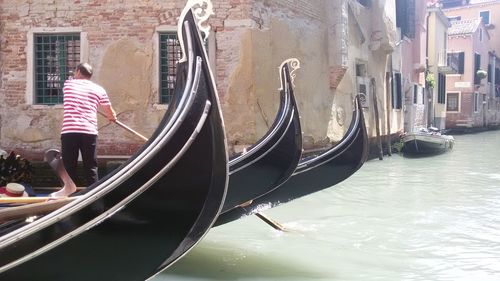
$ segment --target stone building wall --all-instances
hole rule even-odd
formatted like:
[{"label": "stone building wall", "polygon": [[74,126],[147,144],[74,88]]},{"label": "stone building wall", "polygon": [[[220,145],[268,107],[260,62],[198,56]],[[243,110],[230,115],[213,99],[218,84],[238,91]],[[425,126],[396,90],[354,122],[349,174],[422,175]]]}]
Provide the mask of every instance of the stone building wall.
[{"label": "stone building wall", "polygon": [[[29,58],[28,37],[35,31],[81,30],[88,42],[83,54],[95,68],[94,80],[105,87],[118,114],[119,120],[147,136],[151,135],[167,108],[158,104],[157,39],[155,35],[159,28],[175,28],[178,17],[186,1],[144,0],[140,1],[124,0],[67,1],[57,0],[34,1],[22,0],[4,0],[0,5],[0,61],[1,65],[0,98],[0,147],[22,153],[26,158],[40,160],[46,149],[59,147],[59,132],[62,119],[62,106],[32,105],[30,99],[28,62]],[[344,43],[331,47],[332,34],[347,36],[337,28],[334,33],[328,23],[347,22],[328,19],[330,0],[309,1],[303,0],[213,0],[214,14],[209,21],[213,30],[215,76],[230,145],[237,143],[250,145],[266,132],[273,120],[278,106],[278,91],[279,85],[278,66],[286,59],[294,57],[300,60],[301,68],[296,73],[296,93],[306,145],[313,147],[340,140],[350,121],[354,83],[345,82],[340,91],[332,86],[332,70],[346,70],[346,52],[338,49],[346,46],[346,38],[338,37]],[[98,155],[131,155],[143,143],[134,136],[100,117]],[[347,0],[331,0],[345,7]],[[344,9],[334,16],[347,16]],[[339,54],[345,55],[342,59],[331,58]]]},{"label": "stone building wall", "polygon": [[[305,139],[322,140],[325,136],[329,118],[328,100],[332,98],[331,91],[328,86],[327,63],[328,54],[325,48],[327,40],[323,10],[324,1],[252,1],[251,21],[230,31],[230,37],[237,41],[231,48],[226,45],[228,41],[218,40],[218,53],[235,53],[234,67],[226,68],[228,76],[218,84],[220,89],[228,89],[222,96],[223,110],[230,143],[252,144],[267,132],[274,119],[278,105],[278,93],[279,83],[278,66],[286,59],[293,57],[301,61],[301,67],[296,73],[295,88]],[[229,31],[225,31],[223,36],[228,36]]]},{"label": "stone building wall", "polygon": [[[27,82],[31,74],[28,70],[28,42],[31,32],[63,32],[69,30],[81,30],[88,40],[87,48],[81,49],[95,69],[93,80],[104,86],[107,90],[111,100],[118,113],[120,120],[147,135],[152,133],[166,109],[153,106],[158,94],[152,77],[154,61],[153,44],[153,35],[157,26],[164,25],[176,25],[176,18],[183,6],[185,1],[87,1],[83,2],[57,1],[16,1],[8,0],[2,2],[1,13],[3,27],[1,53],[3,65],[1,95],[4,99],[1,105],[2,119],[1,146],[7,149],[20,151],[31,158],[39,159],[46,149],[59,146],[59,132],[62,119],[62,106],[33,105],[30,101],[31,92]],[[133,136],[100,118],[99,154],[115,154],[130,155],[141,143]]]}]

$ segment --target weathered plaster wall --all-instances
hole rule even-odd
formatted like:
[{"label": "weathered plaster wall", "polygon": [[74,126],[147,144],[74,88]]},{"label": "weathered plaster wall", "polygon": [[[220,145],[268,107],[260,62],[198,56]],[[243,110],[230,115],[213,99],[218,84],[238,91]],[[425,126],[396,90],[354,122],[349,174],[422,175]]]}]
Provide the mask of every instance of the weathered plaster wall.
[{"label": "weathered plaster wall", "polygon": [[[184,5],[185,0],[167,1],[99,1],[74,3],[67,1],[19,1],[7,0],[2,2],[1,21],[3,26],[2,35],[2,86],[0,90],[4,101],[1,106],[2,123],[1,127],[0,146],[30,155],[38,159],[46,149],[59,146],[59,134],[62,116],[62,106],[31,105],[28,98],[30,91],[27,84],[30,73],[27,73],[28,35],[33,30],[55,31],[66,28],[79,28],[87,35],[88,45],[82,48],[81,53],[88,53],[88,60],[94,67],[95,73],[92,79],[105,87],[114,106],[117,110],[120,120],[148,136],[154,130],[165,110],[152,106],[158,98],[157,86],[153,84],[153,62],[155,58],[153,51],[155,26],[164,25],[176,25],[176,16]],[[120,154],[129,155],[142,144],[137,138],[119,127],[100,118],[99,154]],[[4,118],[10,116],[15,118]]]},{"label": "weathered plaster wall", "polygon": [[[341,106],[346,106],[345,110],[349,119],[352,106],[347,106],[353,103],[347,100],[352,99],[357,90],[356,71],[356,63],[364,63],[367,67],[367,77],[375,79],[375,86],[374,93],[370,90],[369,97],[369,106],[364,109],[365,122],[367,127],[369,137],[376,137],[376,122],[379,123],[381,135],[385,135],[388,131],[387,122],[388,115],[390,119],[390,130],[391,134],[402,131],[403,125],[403,119],[401,111],[393,110],[387,111],[387,105],[391,102],[388,97],[386,85],[386,72],[391,70],[390,65],[389,55],[394,51],[397,35],[395,28],[395,9],[394,4],[384,0],[373,1],[371,8],[364,7],[355,1],[349,1],[349,11],[348,32],[349,36],[348,47],[349,52],[348,67],[347,73],[337,89],[336,96],[339,100],[334,103],[336,107]],[[377,101],[378,113],[378,119],[375,118],[375,111],[373,93]]]},{"label": "weathered plaster wall", "polygon": [[[250,145],[266,132],[277,112],[279,83],[278,67],[284,59],[294,57],[300,60],[302,68],[296,71],[295,92],[299,108],[306,147],[323,146],[326,142],[339,141],[350,123],[355,85],[355,59],[362,58],[368,62],[370,75],[376,77],[379,100],[379,110],[383,112],[385,97],[383,88],[387,47],[392,30],[386,31],[386,22],[378,22],[385,1],[376,1],[375,14],[371,16],[372,11],[358,6],[367,42],[357,42],[350,22],[348,32],[342,27],[347,26],[347,2],[358,5],[357,1],[339,0],[213,0],[215,14],[209,21],[215,33],[215,76],[230,144],[238,143]],[[169,1],[151,0],[144,1],[117,0],[84,2],[52,1],[4,0],[1,5],[1,28],[0,55],[2,59],[0,96],[1,102],[0,147],[35,152],[40,156],[46,149],[59,146],[59,133],[62,115],[62,106],[33,106],[26,100],[27,86],[27,34],[34,28],[80,28],[88,37],[87,53],[89,62],[95,67],[94,80],[106,88],[121,120],[147,136],[151,134],[160,120],[166,108],[155,104],[158,99],[155,29],[159,26],[176,26],[178,16],[186,1],[182,0]],[[99,154],[114,155],[120,154],[131,155],[143,142],[100,117]],[[373,32],[383,30],[382,38],[376,37],[380,49],[373,51],[369,49]],[[368,113],[368,126],[373,137],[373,121]],[[336,6],[344,9],[330,11],[333,2]],[[331,40],[339,40],[338,44],[332,44]],[[349,75],[343,74],[349,67]]]},{"label": "weathered plaster wall", "polygon": [[[149,136],[156,128],[164,114],[163,110],[154,110],[153,106],[157,100],[157,91],[153,85],[153,81],[151,73],[155,73],[152,68],[154,56],[151,44],[142,44],[131,38],[124,38],[112,43],[104,49],[102,56],[98,82],[108,91],[116,111],[119,112],[118,117],[120,121],[126,124],[134,124],[144,135]],[[116,132],[116,125],[107,123],[103,117],[101,124],[105,124],[100,129],[101,136],[109,136],[111,139]],[[134,138],[134,136],[127,132],[121,131],[120,133],[125,137]]]},{"label": "weathered plaster wall", "polygon": [[256,111],[254,78],[251,66],[253,62],[251,48],[251,31],[247,30],[242,34],[241,43],[239,50],[239,63],[227,80],[228,86],[226,93],[221,101],[224,109],[223,112],[227,135],[230,143],[234,144],[236,142],[243,144],[253,143],[257,138],[255,130],[255,113]]},{"label": "weathered plaster wall", "polygon": [[[299,59],[302,67],[296,71],[295,92],[301,117],[301,123],[307,145],[311,146],[324,145],[331,120],[331,108],[333,101],[332,91],[329,86],[328,61],[327,38],[322,11],[323,1],[312,2],[302,1],[255,1],[252,14],[254,23],[244,30],[240,32],[239,59],[238,65],[228,80],[227,91],[223,97],[224,115],[230,143],[252,144],[267,132],[275,117],[279,102],[278,88],[280,87],[279,80],[278,66],[286,59],[293,57]],[[300,10],[301,5],[308,8],[305,14],[297,14]]]}]

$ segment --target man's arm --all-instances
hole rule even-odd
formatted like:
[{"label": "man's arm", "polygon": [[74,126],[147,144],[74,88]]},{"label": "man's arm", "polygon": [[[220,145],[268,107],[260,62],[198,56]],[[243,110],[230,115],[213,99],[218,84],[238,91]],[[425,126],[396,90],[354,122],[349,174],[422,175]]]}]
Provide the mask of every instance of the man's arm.
[{"label": "man's arm", "polygon": [[116,115],[116,113],[114,109],[111,104],[106,104],[108,105],[101,105],[104,110],[104,112],[109,121],[113,122],[117,120]]}]

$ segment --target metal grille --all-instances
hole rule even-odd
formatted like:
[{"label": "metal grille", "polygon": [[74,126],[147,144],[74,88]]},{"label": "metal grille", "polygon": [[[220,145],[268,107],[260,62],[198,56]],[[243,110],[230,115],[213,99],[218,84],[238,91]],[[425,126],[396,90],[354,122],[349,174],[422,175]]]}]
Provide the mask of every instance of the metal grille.
[{"label": "metal grille", "polygon": [[63,93],[62,89],[65,81],[70,75],[70,71],[75,69],[80,60],[80,35],[78,34],[36,34],[34,38],[35,82],[35,102],[38,104],[59,104],[63,102]]},{"label": "metal grille", "polygon": [[165,104],[169,104],[173,96],[175,83],[176,79],[176,65],[177,61],[181,58],[181,50],[179,41],[175,32],[165,32],[159,34],[160,42],[160,61],[159,65],[160,69],[160,103]]}]

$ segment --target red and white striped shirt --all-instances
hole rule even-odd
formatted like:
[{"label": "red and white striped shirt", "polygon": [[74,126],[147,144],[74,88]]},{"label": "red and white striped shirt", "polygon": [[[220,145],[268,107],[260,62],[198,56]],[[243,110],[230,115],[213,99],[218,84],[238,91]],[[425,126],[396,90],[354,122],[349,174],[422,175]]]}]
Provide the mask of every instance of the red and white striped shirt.
[{"label": "red and white striped shirt", "polygon": [[63,90],[64,96],[63,100],[64,110],[62,129],[60,134],[71,133],[80,133],[96,135],[98,134],[97,120],[97,110],[99,105],[109,105],[110,102],[106,92],[102,87],[91,81],[86,79],[75,79],[65,81]]}]

